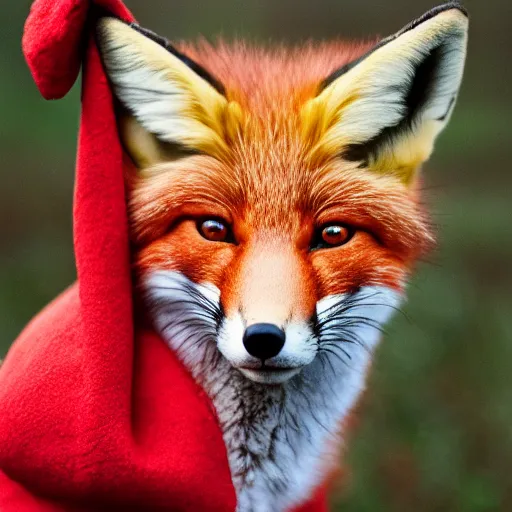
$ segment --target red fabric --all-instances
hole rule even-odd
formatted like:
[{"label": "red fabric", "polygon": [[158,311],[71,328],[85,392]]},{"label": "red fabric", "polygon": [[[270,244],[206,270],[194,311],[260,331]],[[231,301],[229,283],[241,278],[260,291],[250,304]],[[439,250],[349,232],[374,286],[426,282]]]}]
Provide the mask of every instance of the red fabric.
[{"label": "red fabric", "polygon": [[[119,0],[36,0],[26,24],[23,48],[36,83],[45,98],[60,98],[70,90],[83,63],[83,101],[76,172],[74,216],[74,237],[78,282],[40,313],[17,339],[0,370],[0,511],[5,512],[60,512],[114,510],[233,512],[237,505],[223,441],[212,406],[205,395],[159,337],[134,325],[127,222],[123,177],[123,154],[117,135],[112,98],[90,30],[91,7],[100,8],[128,21],[134,18]],[[326,510],[324,492],[319,492],[317,497],[299,512],[320,512]]]}]

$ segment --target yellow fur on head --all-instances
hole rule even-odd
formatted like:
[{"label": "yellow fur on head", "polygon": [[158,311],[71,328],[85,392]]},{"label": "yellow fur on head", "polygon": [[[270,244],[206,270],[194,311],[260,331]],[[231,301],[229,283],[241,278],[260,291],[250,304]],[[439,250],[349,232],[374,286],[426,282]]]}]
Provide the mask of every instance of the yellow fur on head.
[{"label": "yellow fur on head", "polygon": [[[200,66],[163,41],[160,45],[151,34],[113,18],[100,19],[97,29],[98,41],[107,73],[124,110],[118,117],[121,136],[126,148],[139,168],[147,168],[177,158],[185,152],[199,152],[223,160],[229,159],[239,140],[274,139],[273,133],[300,140],[311,166],[322,166],[325,161],[334,158],[344,158],[376,173],[393,175],[406,184],[413,182],[417,170],[430,155],[436,137],[449,120],[461,82],[466,48],[468,20],[463,10],[450,4],[433,10],[395,35],[383,41],[364,55],[360,55],[324,80],[320,90],[315,97],[315,81],[297,80],[285,96],[272,96],[270,104],[265,97],[267,89],[258,82],[248,85],[236,82],[243,74],[239,64],[233,76],[225,71],[226,61],[218,62],[215,71],[222,70],[227,77],[228,92]],[[281,76],[272,78],[273,85],[281,83]],[[269,112],[258,112],[264,106]]]}]

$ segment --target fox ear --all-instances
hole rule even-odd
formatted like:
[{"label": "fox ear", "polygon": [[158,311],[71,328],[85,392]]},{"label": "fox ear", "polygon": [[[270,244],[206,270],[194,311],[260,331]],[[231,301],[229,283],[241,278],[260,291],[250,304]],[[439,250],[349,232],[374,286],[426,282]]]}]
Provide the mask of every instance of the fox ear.
[{"label": "fox ear", "polygon": [[316,155],[341,155],[344,159],[361,162],[361,166],[377,172],[394,174],[407,183],[414,179],[416,169],[431,155],[435,138],[448,122],[456,100],[462,77],[466,51],[468,22],[466,11],[458,3],[449,3],[431,10],[396,34],[384,40],[364,56],[334,72],[321,84],[320,93],[305,105],[302,114],[305,134],[312,141]]},{"label": "fox ear", "polygon": [[122,141],[136,164],[141,168],[164,161],[183,152],[200,152],[219,157],[227,151],[227,140],[237,129],[241,114],[239,105],[226,99],[223,86],[206,70],[171,46],[167,41],[152,33],[133,24],[129,25],[115,18],[106,17],[99,20],[96,28],[97,40],[105,69],[116,96],[124,108],[118,120]]}]

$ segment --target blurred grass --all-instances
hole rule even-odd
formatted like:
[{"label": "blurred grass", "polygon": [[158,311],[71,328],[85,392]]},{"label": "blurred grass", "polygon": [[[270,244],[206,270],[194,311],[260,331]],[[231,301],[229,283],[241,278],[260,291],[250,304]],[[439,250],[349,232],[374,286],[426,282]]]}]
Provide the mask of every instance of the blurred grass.
[{"label": "blurred grass", "polygon": [[[420,511],[443,510],[482,511],[511,510],[512,496],[508,469],[512,466],[512,409],[510,405],[512,346],[510,278],[501,280],[502,270],[512,255],[512,243],[503,248],[492,232],[507,227],[507,214],[510,210],[510,201],[451,195],[440,199],[447,214],[441,233],[444,241],[436,259],[443,265],[424,266],[410,285],[408,304],[393,323],[375,362],[359,426],[350,445],[347,462],[352,476],[351,490],[346,497],[339,498],[340,510],[369,511]],[[496,270],[498,280],[475,279],[475,268]],[[497,249],[505,249],[498,257]]]},{"label": "blurred grass", "polygon": [[[346,462],[349,469],[343,492],[336,497],[334,510],[362,511],[450,511],[479,512],[512,510],[512,481],[508,475],[512,466],[512,267],[510,136],[512,68],[508,65],[512,36],[509,26],[512,5],[504,0],[465,1],[472,15],[469,60],[462,94],[450,125],[438,143],[435,155],[425,170],[425,190],[438,227],[439,249],[421,266],[409,289],[409,300],[391,326],[374,364],[368,391],[359,409],[359,422],[348,443]],[[79,106],[79,87],[62,101],[49,103],[39,98],[22,58],[19,43],[29,1],[1,3],[0,16],[5,20],[0,48],[0,175],[0,355],[5,352],[22,327],[36,312],[74,279],[71,210],[74,158]],[[355,2],[290,0],[218,0],[211,2],[126,0],[143,24],[175,39],[203,34],[249,35],[253,39],[295,40],[307,37],[325,38],[340,34],[351,37],[390,33],[434,4],[430,1],[392,0],[384,4],[373,0]]]}]

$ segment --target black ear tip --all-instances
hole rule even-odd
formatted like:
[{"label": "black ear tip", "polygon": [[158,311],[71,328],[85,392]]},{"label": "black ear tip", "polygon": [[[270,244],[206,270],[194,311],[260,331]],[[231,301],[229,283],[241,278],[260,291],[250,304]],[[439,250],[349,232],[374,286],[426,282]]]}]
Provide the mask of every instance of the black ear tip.
[{"label": "black ear tip", "polygon": [[469,14],[468,10],[464,7],[462,3],[458,1],[453,1],[440,5],[434,8],[426,14],[430,14],[433,16],[446,11],[455,9],[459,11],[467,17],[469,18]]},{"label": "black ear tip", "polygon": [[469,17],[469,12],[466,7],[459,2],[455,2],[456,6],[465,16]]},{"label": "black ear tip", "polygon": [[457,9],[461,12],[467,17],[469,18],[469,13],[467,9],[461,2],[455,1],[450,3],[454,4],[453,5],[453,8]]},{"label": "black ear tip", "polygon": [[405,33],[417,27],[423,23],[428,21],[445,12],[453,10],[457,10],[463,14],[466,18],[470,18],[468,12],[459,1],[453,1],[438,6],[433,8],[425,13],[420,17],[413,21],[399,32],[392,37],[392,39]]}]

